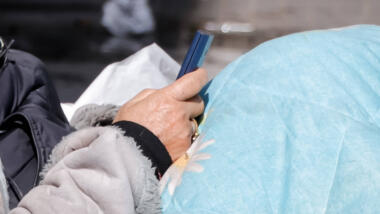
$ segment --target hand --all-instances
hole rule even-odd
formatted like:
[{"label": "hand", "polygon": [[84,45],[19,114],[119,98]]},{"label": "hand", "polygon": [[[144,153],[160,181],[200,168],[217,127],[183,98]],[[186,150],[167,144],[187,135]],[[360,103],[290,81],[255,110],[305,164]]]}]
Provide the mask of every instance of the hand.
[{"label": "hand", "polygon": [[123,105],[115,117],[114,122],[123,120],[135,122],[143,126],[148,129],[157,136],[166,148],[173,161],[176,160],[184,154],[191,144],[191,138],[194,133],[191,119],[196,117],[203,113],[204,109],[204,104],[198,93],[208,81],[206,70],[202,69],[197,70],[185,75],[177,81],[166,87],[158,90],[146,89],[141,92],[131,100]]}]

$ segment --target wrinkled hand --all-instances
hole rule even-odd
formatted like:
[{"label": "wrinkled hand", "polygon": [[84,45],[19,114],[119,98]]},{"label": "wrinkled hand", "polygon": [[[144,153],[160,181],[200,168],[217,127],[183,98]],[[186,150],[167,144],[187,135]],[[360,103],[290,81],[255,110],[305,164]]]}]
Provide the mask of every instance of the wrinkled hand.
[{"label": "wrinkled hand", "polygon": [[191,119],[196,117],[203,113],[204,109],[204,104],[202,99],[197,95],[202,88],[207,82],[207,72],[203,69],[199,69],[184,76],[167,87],[157,90],[149,89],[145,89],[132,99],[123,105],[115,117],[114,122],[123,120],[135,122],[143,126],[151,131],[159,138],[166,148],[173,161],[174,161],[184,154],[191,144],[191,138],[193,134],[193,127]]}]

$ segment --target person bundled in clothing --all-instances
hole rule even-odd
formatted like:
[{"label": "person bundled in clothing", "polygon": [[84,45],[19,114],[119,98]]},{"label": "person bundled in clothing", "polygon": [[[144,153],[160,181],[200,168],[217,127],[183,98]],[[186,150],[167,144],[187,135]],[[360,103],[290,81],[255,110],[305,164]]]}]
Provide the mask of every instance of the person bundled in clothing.
[{"label": "person bundled in clothing", "polygon": [[160,213],[159,179],[171,164],[186,152],[190,145],[196,126],[192,119],[203,113],[204,107],[203,101],[197,94],[207,82],[207,72],[201,69],[186,75],[167,87],[157,90],[146,89],[120,107],[109,105],[87,105],[77,110],[69,124],[63,114],[55,90],[46,74],[44,65],[35,57],[27,53],[11,49],[5,54],[7,58],[0,69],[0,154],[3,170],[0,170],[0,213],[24,214],[37,213]]}]

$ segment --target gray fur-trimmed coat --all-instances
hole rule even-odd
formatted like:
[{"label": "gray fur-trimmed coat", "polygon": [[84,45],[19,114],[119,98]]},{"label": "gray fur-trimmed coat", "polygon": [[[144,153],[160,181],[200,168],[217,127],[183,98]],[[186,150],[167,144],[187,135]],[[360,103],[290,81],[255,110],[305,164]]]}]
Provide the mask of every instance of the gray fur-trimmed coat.
[{"label": "gray fur-trimmed coat", "polygon": [[106,122],[111,122],[117,111],[117,107],[109,105],[105,106],[87,105],[78,110],[73,117],[71,123],[78,131],[66,136],[54,149],[41,175],[43,178],[41,183],[24,196],[16,208],[10,211],[8,209],[8,200],[6,184],[2,170],[0,170],[0,214],[21,214],[68,213],[72,214],[87,213],[161,213],[158,181],[154,174],[151,162],[143,155],[132,138],[124,136],[122,130],[112,126],[100,127],[99,125]]}]

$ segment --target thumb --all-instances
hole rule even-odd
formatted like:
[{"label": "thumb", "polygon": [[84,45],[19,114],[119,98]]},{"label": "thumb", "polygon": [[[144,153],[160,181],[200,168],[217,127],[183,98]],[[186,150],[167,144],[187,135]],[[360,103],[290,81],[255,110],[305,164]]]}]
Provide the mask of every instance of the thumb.
[{"label": "thumb", "polygon": [[205,84],[207,83],[208,79],[207,71],[204,69],[200,68],[192,72],[187,74],[180,78],[170,85],[162,89],[177,100],[184,101],[193,97],[198,94]]}]

